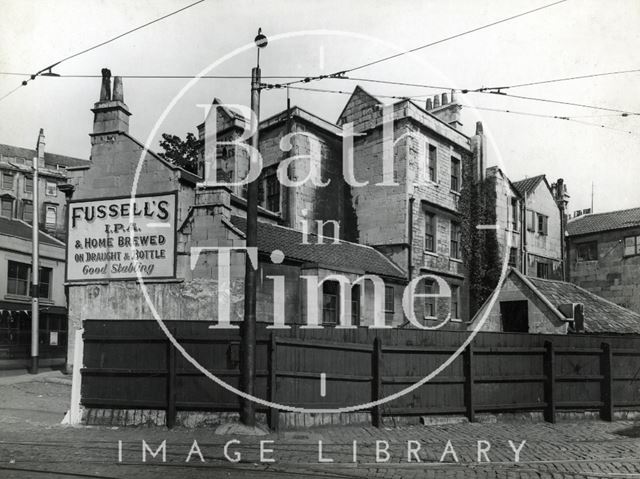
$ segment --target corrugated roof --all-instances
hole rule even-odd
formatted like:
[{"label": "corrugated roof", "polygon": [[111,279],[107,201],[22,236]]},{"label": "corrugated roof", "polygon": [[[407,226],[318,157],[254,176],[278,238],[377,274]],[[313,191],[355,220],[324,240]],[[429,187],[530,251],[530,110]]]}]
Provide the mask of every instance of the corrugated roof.
[{"label": "corrugated roof", "polygon": [[529,194],[534,191],[538,184],[545,179],[545,175],[543,174],[513,182],[513,186],[518,190],[521,195]]},{"label": "corrugated roof", "polygon": [[[17,237],[30,241],[32,238],[32,227],[23,221],[15,219],[11,219],[4,217],[0,217],[0,234]],[[39,233],[39,239],[40,243],[61,247],[65,246],[64,244],[41,231]]]},{"label": "corrugated roof", "polygon": [[[46,167],[54,169],[58,166],[63,167],[67,167],[82,166],[88,164],[88,160],[45,152],[44,157]],[[5,144],[0,144],[0,155],[2,156],[18,158],[23,158],[27,161],[30,161],[36,155],[36,151],[33,149],[24,148]]]},{"label": "corrugated roof", "polygon": [[640,314],[615,304],[572,283],[530,277],[526,278],[555,306],[568,303],[582,303],[584,307],[584,322],[585,332],[592,333],[640,334]]},{"label": "corrugated roof", "polygon": [[640,226],[640,207],[631,209],[614,211],[610,212],[584,215],[571,220],[567,224],[567,231],[568,235],[579,235],[611,230]]},{"label": "corrugated roof", "polygon": [[[324,244],[316,244],[318,236],[309,234],[307,242],[311,244],[303,244],[303,237],[301,232],[293,229],[263,222],[258,222],[258,250],[270,253],[274,250],[278,249],[282,251],[286,258],[328,267],[334,266],[338,270],[348,269],[401,279],[405,277],[405,272],[380,252],[369,246],[343,241],[332,245],[332,238],[324,238]],[[242,231],[246,231],[246,219],[238,216],[232,216],[232,224]]]}]

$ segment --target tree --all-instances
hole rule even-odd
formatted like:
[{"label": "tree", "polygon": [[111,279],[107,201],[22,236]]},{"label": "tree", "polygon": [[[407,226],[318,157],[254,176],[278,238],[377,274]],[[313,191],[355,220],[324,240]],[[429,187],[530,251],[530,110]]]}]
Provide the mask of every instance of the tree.
[{"label": "tree", "polygon": [[203,142],[195,137],[194,133],[188,132],[184,140],[179,136],[163,133],[160,143],[160,147],[164,149],[164,152],[159,152],[158,155],[167,161],[193,173],[197,173],[198,158],[201,153]]}]

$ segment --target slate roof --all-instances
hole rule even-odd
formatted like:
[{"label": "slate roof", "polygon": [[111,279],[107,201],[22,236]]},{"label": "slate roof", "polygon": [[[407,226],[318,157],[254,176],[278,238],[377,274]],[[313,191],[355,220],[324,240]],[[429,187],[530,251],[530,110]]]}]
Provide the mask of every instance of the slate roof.
[{"label": "slate roof", "polygon": [[[32,227],[23,221],[16,219],[11,219],[4,217],[0,217],[0,234],[16,237],[31,241],[32,237]],[[39,239],[40,243],[61,247],[65,246],[64,244],[43,232],[39,231]]]},{"label": "slate roof", "polygon": [[[258,247],[259,251],[270,253],[274,250],[279,249],[285,254],[285,258],[320,265],[328,268],[335,267],[339,270],[345,269],[362,271],[373,274],[405,280],[405,272],[380,252],[369,246],[343,241],[332,245],[332,239],[328,238],[324,239],[324,244],[316,244],[318,236],[309,234],[307,240],[308,244],[303,244],[303,237],[301,232],[293,229],[264,222],[258,222]],[[232,216],[231,220],[233,225],[244,233],[246,230],[246,219],[238,216]]]},{"label": "slate roof", "polygon": [[545,175],[543,174],[513,182],[513,185],[518,191],[521,195],[529,194],[535,190],[535,189],[541,181],[545,180]]},{"label": "slate roof", "polygon": [[584,307],[584,322],[585,332],[594,333],[640,334],[640,314],[615,304],[572,283],[530,277],[526,278],[555,306],[568,303],[582,303]]},{"label": "slate roof", "polygon": [[584,215],[571,220],[567,224],[567,235],[572,236],[633,227],[640,226],[640,207],[631,209]]},{"label": "slate roof", "polygon": [[[65,167],[83,166],[89,164],[88,160],[45,152],[44,154],[45,166],[48,168],[56,169],[56,166]],[[0,144],[0,155],[3,156],[17,158],[23,158],[27,161],[31,161],[36,154],[36,150],[9,145],[4,144]]]}]

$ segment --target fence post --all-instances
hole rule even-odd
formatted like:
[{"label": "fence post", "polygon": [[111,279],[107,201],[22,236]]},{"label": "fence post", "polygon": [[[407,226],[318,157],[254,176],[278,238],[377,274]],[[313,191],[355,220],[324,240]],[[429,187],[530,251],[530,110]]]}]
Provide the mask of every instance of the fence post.
[{"label": "fence post", "polygon": [[544,393],[546,405],[544,413],[545,422],[556,423],[556,412],[555,393],[554,389],[555,385],[555,354],[552,341],[545,341],[544,345],[545,349],[544,358],[544,368],[545,382]]},{"label": "fence post", "polygon": [[473,358],[474,356],[472,343],[469,343],[464,352],[463,361],[464,359],[464,375],[465,379],[464,388],[464,402],[466,409],[466,414],[469,422],[475,422],[475,413],[473,391],[474,377]]},{"label": "fence post", "polygon": [[[277,377],[277,363],[276,359],[277,355],[277,338],[274,333],[271,333],[269,342],[268,351],[268,399],[271,403],[276,402],[276,389],[277,385],[276,381]],[[267,413],[268,417],[268,425],[271,430],[276,431],[279,429],[279,410],[274,408],[269,408]]]},{"label": "fence post", "polygon": [[607,421],[612,421],[614,416],[613,411],[613,392],[612,359],[612,351],[609,343],[601,343],[602,353],[600,365],[601,374],[603,377],[601,384],[601,400],[603,404],[600,413],[600,419]]},{"label": "fence post", "polygon": [[[372,397],[372,401],[378,401],[382,396],[382,343],[379,337],[376,337],[373,342],[372,359],[372,383],[371,387]],[[372,408],[372,425],[378,428],[382,426],[382,410],[379,405]]]},{"label": "fence post", "polygon": [[[167,345],[167,398],[166,403],[167,405],[165,421],[167,428],[171,429],[175,426],[176,412],[176,350],[172,343],[168,340]],[[172,332],[173,337],[176,337],[175,328]]]}]

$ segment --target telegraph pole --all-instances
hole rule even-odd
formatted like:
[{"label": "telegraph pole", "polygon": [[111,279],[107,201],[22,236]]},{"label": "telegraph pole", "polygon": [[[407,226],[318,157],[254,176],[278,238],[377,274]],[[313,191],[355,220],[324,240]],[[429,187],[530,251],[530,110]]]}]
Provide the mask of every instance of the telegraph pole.
[{"label": "telegraph pole", "polygon": [[39,158],[37,154],[33,159],[33,207],[32,230],[32,257],[31,280],[32,312],[31,337],[31,361],[29,373],[37,375],[39,367],[39,224],[38,169],[38,162]]},{"label": "telegraph pole", "polygon": [[[241,329],[240,379],[242,391],[250,395],[254,394],[256,366],[256,300],[257,272],[253,267],[247,252],[245,260],[244,311],[244,318]],[[261,73],[259,65],[260,49],[266,47],[267,39],[260,30],[254,40],[257,47],[257,65],[252,69],[251,90],[251,109],[253,113],[251,124],[253,135],[251,140],[252,152],[250,160],[250,169],[255,168],[258,158],[252,153],[258,151],[259,141],[259,128],[261,77]],[[247,195],[246,248],[257,248],[257,227],[258,179],[249,183]],[[240,418],[242,423],[251,427],[255,426],[255,406],[252,400],[241,398]]]}]

